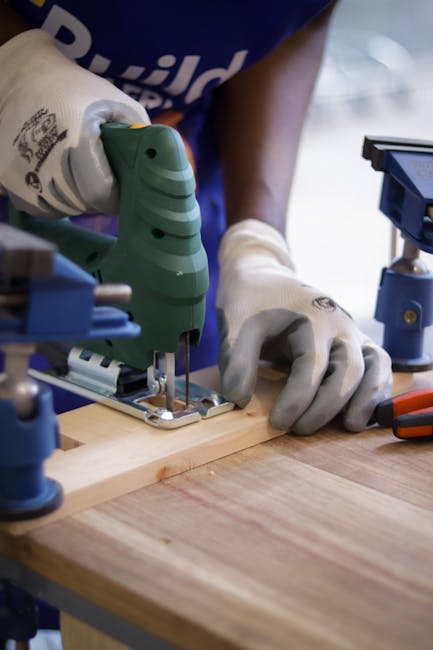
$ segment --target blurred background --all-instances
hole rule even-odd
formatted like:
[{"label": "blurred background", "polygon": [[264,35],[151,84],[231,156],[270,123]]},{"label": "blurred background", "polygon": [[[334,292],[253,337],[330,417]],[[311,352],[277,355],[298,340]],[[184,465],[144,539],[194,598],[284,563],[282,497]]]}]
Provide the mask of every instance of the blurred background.
[{"label": "blurred background", "polygon": [[[289,211],[289,238],[300,277],[332,296],[351,313],[365,331],[381,343],[382,326],[374,321],[376,294],[382,266],[388,265],[390,253],[390,222],[378,209],[383,174],[373,170],[370,163],[361,156],[364,135],[382,135],[433,140],[433,3],[428,0],[412,0],[411,4],[403,0],[341,0],[334,13],[323,64],[303,135]],[[433,269],[433,260],[426,256],[427,263]]]}]

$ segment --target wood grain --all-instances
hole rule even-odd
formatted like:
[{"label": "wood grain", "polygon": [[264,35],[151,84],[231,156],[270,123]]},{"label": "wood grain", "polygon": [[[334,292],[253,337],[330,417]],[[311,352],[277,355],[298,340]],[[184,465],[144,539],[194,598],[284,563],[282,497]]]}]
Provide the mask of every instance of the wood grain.
[{"label": "wood grain", "polygon": [[[59,450],[46,462],[46,475],[62,483],[65,495],[64,503],[60,509],[44,517],[17,523],[1,523],[0,528],[14,535],[18,535],[115,497],[188,470],[199,465],[222,457],[281,435],[283,431],[272,428],[268,421],[268,415],[271,403],[282,384],[282,373],[265,369],[257,382],[257,392],[244,410],[239,409],[175,430],[163,430],[157,429],[133,417],[97,404],[93,404],[59,416],[60,430],[66,442],[64,450]],[[195,373],[193,379],[204,385],[217,389],[218,379],[217,368]]]},{"label": "wood grain", "polygon": [[[431,650],[433,635],[433,471],[433,445],[398,442],[388,430],[374,429],[358,435],[345,434],[334,425],[307,439],[287,435],[128,494],[17,538],[1,536],[2,549],[19,561],[104,608],[184,649],[299,650]],[[397,378],[396,390],[409,387],[410,377]],[[416,378],[415,383],[431,382],[432,374]]]},{"label": "wood grain", "polygon": [[[337,423],[306,439],[286,435],[130,493],[18,537],[0,533],[0,551],[107,610],[178,646],[191,650],[288,650],[431,650],[433,635],[433,444],[397,441],[389,430],[375,428],[357,435],[343,433]],[[414,377],[405,375],[396,377],[396,391],[432,384],[432,372]]]},{"label": "wood grain", "polygon": [[291,437],[283,440],[262,445],[139,491],[33,532],[20,547],[19,560],[119,615],[184,648],[310,648],[432,649],[433,564],[430,557],[433,540],[433,512],[290,457]]}]

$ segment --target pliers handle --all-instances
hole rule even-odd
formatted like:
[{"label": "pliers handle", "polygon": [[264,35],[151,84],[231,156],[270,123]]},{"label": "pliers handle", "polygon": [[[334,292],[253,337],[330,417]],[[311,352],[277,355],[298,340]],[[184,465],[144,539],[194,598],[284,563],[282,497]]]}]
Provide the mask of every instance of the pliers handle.
[{"label": "pliers handle", "polygon": [[392,426],[393,432],[395,436],[401,439],[425,439],[429,438],[433,439],[433,389],[426,389],[422,390],[412,391],[398,395],[379,403],[375,410],[375,419],[377,423],[383,426]]}]

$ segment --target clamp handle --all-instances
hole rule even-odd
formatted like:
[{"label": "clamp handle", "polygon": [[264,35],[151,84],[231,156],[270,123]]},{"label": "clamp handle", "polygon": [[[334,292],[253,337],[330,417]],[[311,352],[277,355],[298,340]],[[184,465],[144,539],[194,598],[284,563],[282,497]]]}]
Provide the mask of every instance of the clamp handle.
[{"label": "clamp handle", "polygon": [[433,141],[412,139],[397,138],[384,136],[366,136],[364,140],[362,154],[363,158],[371,161],[373,168],[377,171],[386,171],[386,152],[391,151],[396,151],[414,153],[422,153],[433,154]]}]

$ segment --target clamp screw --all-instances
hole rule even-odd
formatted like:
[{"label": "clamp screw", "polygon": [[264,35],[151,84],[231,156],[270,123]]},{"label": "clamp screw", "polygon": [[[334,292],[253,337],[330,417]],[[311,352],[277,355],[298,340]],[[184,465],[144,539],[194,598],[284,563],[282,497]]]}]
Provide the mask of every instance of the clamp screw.
[{"label": "clamp screw", "polygon": [[418,316],[416,312],[416,311],[409,309],[405,311],[403,315],[403,319],[406,324],[413,324],[418,320]]}]

